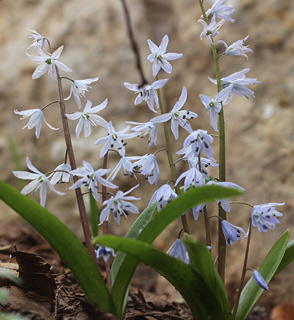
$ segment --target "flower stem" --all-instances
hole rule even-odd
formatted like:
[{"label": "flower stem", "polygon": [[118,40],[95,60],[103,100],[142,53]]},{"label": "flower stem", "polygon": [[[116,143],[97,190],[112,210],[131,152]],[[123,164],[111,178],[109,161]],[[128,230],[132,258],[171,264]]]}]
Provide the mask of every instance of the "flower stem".
[{"label": "flower stem", "polygon": [[[169,164],[173,181],[176,181],[177,177],[174,160],[173,159],[171,144],[170,142],[168,128],[166,123],[164,122],[163,124],[164,132],[166,143],[168,159]],[[181,217],[183,228],[185,233],[189,234],[189,231],[187,219],[186,215],[181,215]],[[159,104],[160,108],[161,114],[164,114],[164,112],[161,95],[159,88],[157,91],[158,93]],[[174,187],[177,194],[177,196],[181,194],[179,186],[178,185]],[[156,80],[158,80],[158,77],[156,77]]]},{"label": "flower stem", "polygon": [[[76,169],[76,163],[72,145],[68,123],[65,113],[66,113],[64,100],[62,87],[61,80],[58,68],[56,67],[57,80],[59,96],[60,100],[59,101],[61,116],[62,121],[65,140],[66,146],[67,151],[69,160],[72,170]],[[90,228],[88,222],[86,211],[82,195],[80,187],[75,190],[80,216],[81,221],[84,235],[87,249],[92,258],[96,263],[96,258],[93,246],[91,242],[91,233]],[[75,183],[78,179],[75,175],[73,178]]]},{"label": "flower stem", "polygon": [[[110,270],[110,264],[108,260],[106,261],[105,262],[105,267],[106,275],[107,287],[109,291],[110,293],[112,289],[111,273]],[[103,204],[106,199],[107,201],[107,187],[103,185],[102,186],[102,202]],[[103,233],[103,235],[107,235],[108,233],[108,221],[105,220],[102,225]],[[107,169],[108,152],[104,155],[103,164],[103,169]],[[107,178],[106,175],[102,178],[106,179]]]},{"label": "flower stem", "polygon": [[248,259],[250,242],[251,238],[251,229],[252,231],[251,220],[249,223],[249,230],[247,243],[245,255],[244,260],[242,273],[239,287],[236,299],[233,310],[233,320],[235,319],[238,307],[242,289],[244,285],[245,276],[247,267],[247,263]]}]

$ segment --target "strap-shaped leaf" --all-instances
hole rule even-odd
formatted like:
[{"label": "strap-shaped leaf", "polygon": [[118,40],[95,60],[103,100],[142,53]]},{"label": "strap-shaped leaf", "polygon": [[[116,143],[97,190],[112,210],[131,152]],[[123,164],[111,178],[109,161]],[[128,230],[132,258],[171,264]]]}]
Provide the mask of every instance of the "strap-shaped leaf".
[{"label": "strap-shaped leaf", "polygon": [[[207,186],[194,188],[183,194],[169,204],[154,216],[146,226],[140,233],[137,239],[151,244],[154,240],[171,222],[191,208],[199,204],[219,199],[223,199],[241,194],[240,190],[220,187],[215,185]],[[125,293],[126,293],[128,286],[139,262],[136,258],[130,256],[126,256],[118,271],[113,285],[112,296],[117,311],[120,317],[122,317]]]},{"label": "strap-shaped leaf", "polygon": [[[271,249],[262,263],[258,271],[262,276],[267,284],[271,280],[275,273],[284,255],[289,237],[289,231],[288,229],[274,245]],[[255,282],[252,276],[247,283],[243,289],[241,295],[236,315],[236,320],[244,320],[247,316],[262,293],[263,289]]]},{"label": "strap-shaped leaf", "polygon": [[275,275],[277,274],[292,262],[294,261],[294,239],[287,244],[286,250],[278,268],[277,269],[275,273]]},{"label": "strap-shaped leaf", "polygon": [[209,287],[200,275],[194,271],[192,267],[164,253],[158,249],[145,242],[137,240],[129,239],[113,236],[102,236],[94,238],[93,242],[105,246],[114,248],[116,250],[120,250],[125,252],[154,269],[166,278],[169,282],[173,284],[177,290],[181,293],[191,310],[195,319],[217,319],[219,320],[226,319],[218,302]]},{"label": "strap-shaped leaf", "polygon": [[97,303],[101,310],[115,314],[115,308],[111,297],[106,287],[103,279],[96,265],[82,244],[77,238],[57,217],[28,197],[23,195],[15,189],[0,180],[0,197],[7,205],[13,209],[38,231],[49,243],[60,256],[71,270],[79,283],[85,292],[90,303]]}]

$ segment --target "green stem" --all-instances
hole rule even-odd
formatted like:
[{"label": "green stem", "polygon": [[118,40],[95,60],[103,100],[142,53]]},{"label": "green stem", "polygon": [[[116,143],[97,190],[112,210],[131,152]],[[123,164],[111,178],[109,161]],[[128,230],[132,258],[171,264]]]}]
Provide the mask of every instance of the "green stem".
[{"label": "green stem", "polygon": [[[164,133],[166,142],[168,159],[169,164],[173,181],[177,181],[177,177],[175,165],[173,158],[171,145],[169,135],[168,128],[166,123],[163,123]],[[187,219],[186,215],[182,215],[181,217],[182,223],[184,230],[185,233],[189,234],[189,231]],[[159,104],[160,108],[161,114],[164,114],[164,112],[161,95],[159,88],[157,91],[158,93]],[[177,196],[181,194],[179,186],[178,185],[174,187],[177,194]],[[158,77],[156,77],[156,80],[158,80]]]}]

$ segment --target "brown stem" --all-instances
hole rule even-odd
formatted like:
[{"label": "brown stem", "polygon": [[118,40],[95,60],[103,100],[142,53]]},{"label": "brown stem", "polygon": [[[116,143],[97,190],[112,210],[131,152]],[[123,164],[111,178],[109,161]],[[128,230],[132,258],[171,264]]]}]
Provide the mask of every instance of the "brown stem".
[{"label": "brown stem", "polygon": [[[72,170],[76,169],[76,163],[72,145],[71,141],[70,132],[67,119],[65,115],[66,112],[60,75],[57,66],[51,66],[56,68],[57,80],[59,96],[60,100],[59,102],[64,135],[66,144],[67,152],[69,160]],[[80,187],[75,190],[80,216],[81,221],[84,235],[87,249],[92,258],[96,263],[96,257],[95,253],[94,248],[91,242],[91,235],[90,228],[88,222],[86,211],[82,195]],[[78,179],[75,175],[73,179],[75,183]]]}]

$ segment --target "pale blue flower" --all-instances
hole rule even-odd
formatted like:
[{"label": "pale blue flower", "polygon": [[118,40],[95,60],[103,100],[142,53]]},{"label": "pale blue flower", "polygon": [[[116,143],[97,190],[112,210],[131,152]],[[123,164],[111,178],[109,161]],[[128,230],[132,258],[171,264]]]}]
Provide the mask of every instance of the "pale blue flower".
[{"label": "pale blue flower", "polygon": [[270,203],[266,204],[254,205],[251,216],[252,221],[252,225],[255,227],[257,226],[259,230],[259,232],[266,232],[270,229],[275,229],[275,224],[280,224],[279,220],[276,218],[283,216],[283,214],[277,211],[275,207],[285,205],[285,203]]},{"label": "pale blue flower", "polygon": [[213,43],[213,37],[220,34],[218,30],[219,30],[224,23],[225,21],[223,18],[220,22],[216,22],[216,16],[215,13],[212,17],[210,24],[208,25],[204,20],[200,19],[197,21],[200,22],[202,24],[203,28],[203,30],[200,35],[200,39],[202,40],[204,36],[207,37],[207,38],[212,45]]},{"label": "pale blue flower", "polygon": [[98,182],[100,183],[100,184],[113,189],[118,188],[118,187],[107,180],[103,177],[111,170],[109,169],[99,169],[95,171],[91,165],[86,161],[82,161],[84,166],[71,171],[70,172],[71,175],[80,177],[82,178],[78,180],[68,189],[73,190],[82,186],[83,186],[87,187],[89,191],[93,196],[95,200],[99,202],[98,187],[99,189]]},{"label": "pale blue flower", "polygon": [[184,154],[184,157],[196,156],[196,157],[204,150],[206,154],[210,159],[214,161],[210,144],[214,143],[213,142],[213,138],[211,135],[207,134],[207,131],[199,129],[194,131],[184,140],[183,149],[179,150],[176,154]]},{"label": "pale blue flower", "polygon": [[162,186],[157,190],[155,192],[151,198],[151,199],[148,205],[149,206],[155,201],[157,201],[157,210],[159,211],[167,205],[167,204],[179,196],[173,191],[169,184],[165,184]]},{"label": "pale blue flower", "polygon": [[102,103],[92,108],[92,102],[88,100],[87,101],[84,109],[83,112],[77,112],[69,114],[65,114],[66,117],[71,120],[75,120],[79,119],[79,121],[76,127],[76,136],[78,140],[80,135],[80,134],[83,128],[84,128],[84,136],[87,137],[91,134],[91,126],[95,127],[97,126],[101,126],[105,128],[107,128],[109,123],[100,116],[95,113],[97,113],[102,110],[107,106],[108,100],[109,99],[105,99]]},{"label": "pale blue flower", "polygon": [[221,222],[223,233],[225,237],[226,241],[226,243],[229,247],[231,245],[231,241],[232,242],[236,243],[234,242],[239,241],[240,243],[241,237],[241,231],[245,236],[246,239],[247,235],[244,230],[240,227],[234,225],[225,220],[222,220]]},{"label": "pale blue flower", "polygon": [[148,146],[149,148],[152,144],[157,145],[156,141],[157,137],[157,124],[150,121],[146,123],[141,123],[129,121],[128,121],[125,123],[137,125],[131,129],[131,131],[136,133],[142,138],[143,138],[147,135],[149,135],[148,142]]},{"label": "pale blue flower", "polygon": [[93,82],[98,81],[99,77],[95,77],[97,78],[93,78],[81,80],[74,80],[72,83],[69,96],[63,100],[69,100],[71,97],[73,95],[79,108],[81,108],[81,102],[80,98],[81,96],[85,97],[85,92],[89,90],[87,89],[92,87],[88,86]]},{"label": "pale blue flower", "polygon": [[[231,97],[228,102],[228,104],[231,100],[234,94],[236,94],[240,96],[245,96],[248,100],[249,96],[253,96],[254,98],[254,92],[248,88],[247,89],[246,85],[260,83],[256,78],[246,78],[244,75],[250,71],[249,67],[238,72],[232,74],[227,77],[221,79],[221,84],[222,88],[225,88],[232,84],[233,86],[231,92]],[[215,84],[217,84],[217,80],[209,78],[209,80]]]},{"label": "pale blue flower", "polygon": [[267,284],[264,279],[258,271],[254,270],[253,271],[253,277],[257,284],[262,288],[267,291],[269,291],[268,285]]},{"label": "pale blue flower", "polygon": [[137,173],[142,174],[148,181],[151,185],[155,183],[156,186],[160,175],[160,171],[155,155],[153,154],[147,155],[147,154],[143,156],[142,156],[140,160],[136,161],[133,165],[134,172]]},{"label": "pale blue flower", "polygon": [[120,225],[120,216],[128,216],[130,211],[131,212],[137,214],[139,214],[139,210],[136,206],[129,202],[129,200],[140,200],[140,198],[138,198],[131,196],[127,196],[127,194],[131,193],[134,189],[138,187],[140,185],[138,185],[126,192],[123,192],[119,190],[115,196],[111,196],[109,199],[104,201],[103,204],[104,208],[101,213],[100,216],[100,223],[101,225],[104,221],[108,221],[110,213],[113,213],[114,217],[115,220],[118,225]]},{"label": "pale blue flower", "polygon": [[147,60],[151,62],[152,63],[153,77],[155,77],[158,73],[161,68],[166,72],[169,73],[173,72],[172,71],[172,65],[168,62],[171,60],[180,59],[183,55],[184,54],[174,53],[166,53],[167,47],[169,40],[168,36],[166,34],[163,38],[159,47],[152,42],[151,40],[147,40],[151,53],[148,57]]},{"label": "pale blue flower", "polygon": [[113,249],[108,247],[100,246],[99,245],[98,249],[95,250],[97,262],[101,256],[104,260],[106,262],[110,256],[111,254],[114,258],[115,254],[115,253]]},{"label": "pale blue flower", "polygon": [[190,187],[191,186],[195,187],[204,185],[205,183],[203,176],[197,167],[191,167],[190,169],[182,173],[178,178],[175,183],[175,186],[177,186],[180,181],[185,178],[184,185],[184,191],[186,192]]},{"label": "pale blue flower", "polygon": [[130,130],[130,126],[129,126],[124,129],[120,131],[115,131],[111,121],[108,124],[108,135],[99,139],[95,142],[95,145],[100,145],[98,144],[104,143],[104,145],[102,149],[100,154],[100,158],[101,158],[108,152],[110,148],[115,148],[121,156],[125,156],[125,145],[127,144],[124,140],[129,139],[137,136],[137,134],[135,133],[125,133]]},{"label": "pale blue flower", "polygon": [[33,180],[21,190],[21,193],[25,195],[31,192],[34,194],[40,189],[40,202],[41,206],[45,207],[47,194],[47,186],[53,191],[59,195],[64,195],[65,193],[57,191],[49,180],[47,176],[39,171],[38,169],[34,167],[28,157],[27,156],[26,161],[27,166],[33,173],[25,171],[13,171],[13,173],[18,179]]},{"label": "pale blue flower", "polygon": [[124,85],[128,90],[134,91],[138,95],[135,100],[135,105],[137,105],[143,102],[144,101],[146,101],[148,106],[150,110],[156,113],[158,112],[154,109],[154,106],[156,106],[158,110],[159,106],[159,101],[156,93],[155,90],[161,88],[166,84],[169,79],[162,79],[154,82],[150,85],[146,84],[142,86],[139,84],[132,84],[125,82]]},{"label": "pale blue flower", "polygon": [[[201,172],[203,176],[206,180],[210,180],[210,177],[208,173],[207,169],[210,165],[212,167],[216,167],[220,166],[213,161],[213,160],[201,157],[200,159],[201,165]],[[187,158],[186,157],[187,162],[188,161],[190,168],[193,167],[197,167],[199,171],[199,158],[194,156],[192,156]],[[184,158],[183,160],[185,160],[186,159]]]},{"label": "pale blue flower", "polygon": [[227,104],[230,99],[230,95],[232,90],[233,85],[231,83],[231,85],[223,89],[213,98],[210,97],[202,94],[200,94],[200,98],[207,111],[209,111],[210,115],[211,123],[212,126],[215,131],[218,131],[218,115],[222,108],[222,106]]},{"label": "pale blue flower", "polygon": [[136,156],[130,157],[122,156],[120,160],[109,176],[108,179],[108,180],[113,181],[120,169],[123,168],[124,173],[123,174],[123,175],[133,177],[135,176],[134,171],[134,166],[131,161],[139,160],[142,157]]},{"label": "pale blue flower", "polygon": [[244,39],[236,41],[229,46],[223,41],[221,40],[217,41],[223,43],[226,49],[225,52],[226,55],[231,56],[231,55],[238,56],[244,56],[247,60],[248,58],[249,57],[245,54],[249,52],[253,54],[253,50],[249,49],[248,46],[244,46],[245,41],[247,40],[249,36],[248,36],[244,38]]},{"label": "pale blue flower", "polygon": [[59,130],[59,128],[55,128],[48,124],[48,123],[45,119],[43,112],[41,109],[33,109],[22,111],[18,111],[17,109],[13,111],[15,112],[13,113],[18,114],[23,116],[21,119],[21,120],[30,117],[30,119],[28,123],[23,128],[23,129],[27,127],[29,130],[34,128],[35,127],[36,127],[35,134],[37,138],[39,138],[42,125],[42,121],[46,122],[45,123],[50,129],[55,130]]},{"label": "pale blue flower", "polygon": [[63,49],[63,46],[61,46],[51,54],[45,53],[39,46],[38,48],[39,56],[34,56],[27,54],[28,57],[39,64],[32,76],[32,79],[36,79],[40,77],[45,73],[48,71],[48,73],[55,82],[57,82],[57,80],[56,67],[66,72],[71,72],[72,70],[68,68],[68,67],[58,60],[60,56]]},{"label": "pale blue flower", "polygon": [[176,258],[180,257],[180,260],[187,264],[190,262],[188,252],[184,244],[181,239],[177,239],[168,250],[167,253],[168,254],[169,254],[175,258],[178,259]]},{"label": "pale blue flower", "polygon": [[68,183],[70,180],[71,175],[70,174],[71,168],[70,164],[64,163],[63,163],[59,165],[54,169],[54,173],[52,173],[49,177],[51,178],[50,182],[54,185],[60,182]]},{"label": "pale blue flower", "polygon": [[227,0],[217,0],[212,6],[211,8],[206,11],[206,15],[207,17],[215,15],[218,18],[223,19],[227,21],[229,21],[233,23],[235,22],[235,19],[230,18],[229,15],[230,15],[236,10],[231,7],[232,6],[227,5],[223,5],[223,3]]},{"label": "pale blue flower", "polygon": [[179,125],[190,133],[192,132],[192,129],[190,123],[186,120],[196,118],[199,116],[195,113],[187,110],[179,110],[182,108],[186,101],[187,97],[187,91],[186,87],[183,87],[182,92],[179,99],[176,103],[172,110],[168,113],[163,114],[152,119],[151,118],[151,122],[158,123],[166,122],[170,120],[171,120],[171,129],[174,136],[176,140],[178,139],[179,131],[178,129]]}]

